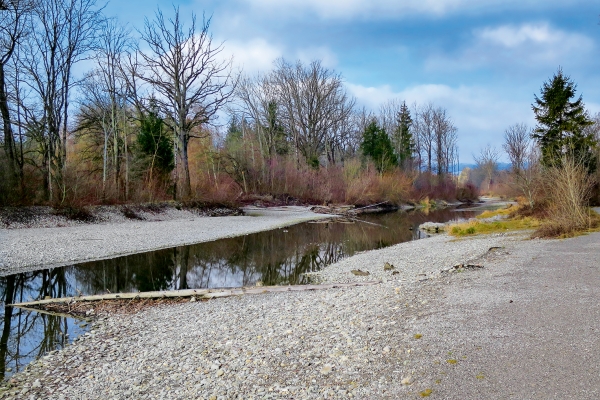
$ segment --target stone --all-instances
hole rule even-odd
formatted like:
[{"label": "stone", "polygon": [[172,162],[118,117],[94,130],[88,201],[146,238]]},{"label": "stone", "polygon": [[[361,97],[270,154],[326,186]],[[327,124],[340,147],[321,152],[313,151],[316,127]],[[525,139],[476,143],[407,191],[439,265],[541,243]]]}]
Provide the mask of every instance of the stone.
[{"label": "stone", "polygon": [[323,375],[329,375],[332,371],[333,368],[331,364],[325,364],[321,370],[320,373]]}]

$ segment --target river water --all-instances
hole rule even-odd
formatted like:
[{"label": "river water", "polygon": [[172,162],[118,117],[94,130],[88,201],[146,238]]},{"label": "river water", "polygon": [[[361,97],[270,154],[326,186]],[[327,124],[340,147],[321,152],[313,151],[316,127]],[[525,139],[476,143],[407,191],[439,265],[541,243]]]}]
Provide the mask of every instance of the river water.
[{"label": "river water", "polygon": [[[473,211],[445,209],[426,213],[421,211],[365,215],[351,220],[328,220],[302,224],[238,237],[91,262],[0,277],[0,293],[4,305],[36,299],[107,293],[250,286],[260,281],[264,285],[291,285],[307,283],[304,273],[317,271],[324,267],[361,251],[376,249],[425,237],[417,228],[423,221],[442,222],[475,216]],[[31,361],[53,350],[60,349],[87,330],[85,323],[76,319],[45,314],[4,306],[0,317],[3,327],[0,339],[0,380],[22,369]]]}]

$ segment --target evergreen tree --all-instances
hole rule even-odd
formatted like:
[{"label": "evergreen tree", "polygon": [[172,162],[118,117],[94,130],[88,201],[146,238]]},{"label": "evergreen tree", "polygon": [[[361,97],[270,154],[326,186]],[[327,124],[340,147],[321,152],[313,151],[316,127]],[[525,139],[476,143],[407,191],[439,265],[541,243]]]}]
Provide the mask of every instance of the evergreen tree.
[{"label": "evergreen tree", "polygon": [[278,118],[278,104],[274,101],[269,101],[267,110],[268,114],[268,126],[265,127],[266,133],[266,139],[268,143],[268,154],[271,158],[274,154],[283,155],[288,154],[288,144],[286,135],[283,127]]},{"label": "evergreen tree", "polygon": [[404,101],[398,114],[397,126],[394,135],[394,145],[399,165],[404,168],[409,167],[414,153],[414,140],[411,131],[412,119],[408,108]]},{"label": "evergreen tree", "polygon": [[159,170],[163,173],[167,173],[172,171],[174,167],[174,156],[172,135],[165,125],[163,119],[159,117],[155,111],[151,111],[142,116],[140,123],[140,130],[137,138],[137,142],[141,151],[145,154],[151,157],[151,168],[155,168]]},{"label": "evergreen tree", "polygon": [[237,115],[233,114],[230,119],[225,139],[225,144],[227,148],[229,148],[238,144],[241,143],[243,136],[242,127]]},{"label": "evergreen tree", "polygon": [[544,83],[541,92],[541,97],[535,96],[535,101],[532,107],[538,124],[533,132],[532,137],[537,140],[542,152],[542,164],[546,166],[559,165],[561,160],[564,156],[574,157],[576,161],[584,163],[591,173],[595,168],[595,161],[592,150],[596,145],[593,135],[585,132],[584,128],[594,123],[588,118],[581,96],[574,101],[570,101],[575,97],[576,85],[569,77],[564,75],[560,68],[552,79]]},{"label": "evergreen tree", "polygon": [[392,168],[397,165],[398,162],[390,139],[384,129],[378,126],[374,119],[365,129],[363,133],[363,140],[361,144],[361,149],[363,156],[372,159],[375,164],[378,171],[383,172]]}]

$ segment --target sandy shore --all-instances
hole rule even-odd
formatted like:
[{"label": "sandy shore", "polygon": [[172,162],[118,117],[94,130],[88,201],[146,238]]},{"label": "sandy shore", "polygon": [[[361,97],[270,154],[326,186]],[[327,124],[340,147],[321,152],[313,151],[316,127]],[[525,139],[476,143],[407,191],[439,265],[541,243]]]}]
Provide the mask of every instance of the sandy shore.
[{"label": "sandy shore", "polygon": [[0,229],[0,274],[4,275],[36,269],[63,266],[86,261],[90,261],[153,250],[209,241],[283,227],[310,220],[332,217],[329,215],[315,214],[306,207],[289,206],[265,209],[257,208],[247,208],[244,216],[207,217],[198,216],[186,211],[176,212],[172,210],[162,221],[140,221],[123,219],[119,222],[88,224],[60,227],[11,229]]}]

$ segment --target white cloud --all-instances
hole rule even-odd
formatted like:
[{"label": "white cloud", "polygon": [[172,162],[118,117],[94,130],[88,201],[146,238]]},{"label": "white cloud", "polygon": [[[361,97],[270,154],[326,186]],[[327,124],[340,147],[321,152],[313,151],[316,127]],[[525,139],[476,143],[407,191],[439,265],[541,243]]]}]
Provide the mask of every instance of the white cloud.
[{"label": "white cloud", "polygon": [[223,42],[223,50],[218,57],[222,60],[228,60],[233,56],[233,65],[234,69],[241,69],[246,75],[253,75],[259,72],[266,72],[272,69],[274,61],[278,58],[283,57],[292,62],[299,60],[307,64],[315,60],[320,60],[323,66],[330,68],[335,68],[337,64],[337,56],[329,48],[324,46],[293,49],[288,49],[282,46],[275,45],[261,38],[255,38],[248,41],[230,40]]},{"label": "white cloud", "polygon": [[[487,0],[483,2],[479,0],[346,0],[240,0],[252,8],[265,12],[280,15],[294,16],[302,12],[315,14],[321,18],[328,19],[344,19],[356,17],[363,18],[390,18],[418,14],[422,14],[438,16],[449,13],[462,11],[466,12],[483,11],[500,7],[513,10],[516,8],[539,7],[539,1],[533,0]],[[583,1],[581,0],[546,0],[545,8],[553,5],[564,6]]]},{"label": "white cloud", "polygon": [[272,67],[273,61],[283,55],[283,48],[274,45],[261,38],[255,38],[245,42],[232,40],[224,42],[221,56],[229,59],[232,55],[234,68],[243,70],[247,74],[252,75],[261,72],[267,71]]},{"label": "white cloud", "polygon": [[376,87],[367,87],[349,83],[348,90],[356,97],[359,104],[376,111],[380,105],[391,99],[405,100],[408,105],[415,103],[421,105],[430,102],[447,110],[458,129],[459,145],[462,160],[469,163],[473,154],[477,154],[480,149],[488,143],[500,149],[502,144],[504,130],[510,125],[523,122],[533,126],[535,121],[529,103],[522,101],[516,101],[507,100],[497,93],[480,87],[466,86],[453,87],[439,84],[426,84],[413,86],[397,92],[387,85]]},{"label": "white cloud", "polygon": [[510,67],[517,66],[530,68],[538,66],[550,66],[555,67],[572,63],[584,63],[589,56],[594,50],[594,41],[587,36],[574,32],[570,32],[554,28],[547,23],[528,23],[520,25],[505,25],[480,29],[473,31],[473,40],[454,54],[437,54],[429,58],[426,62],[427,69],[469,69],[486,65],[495,66],[501,65]]}]

